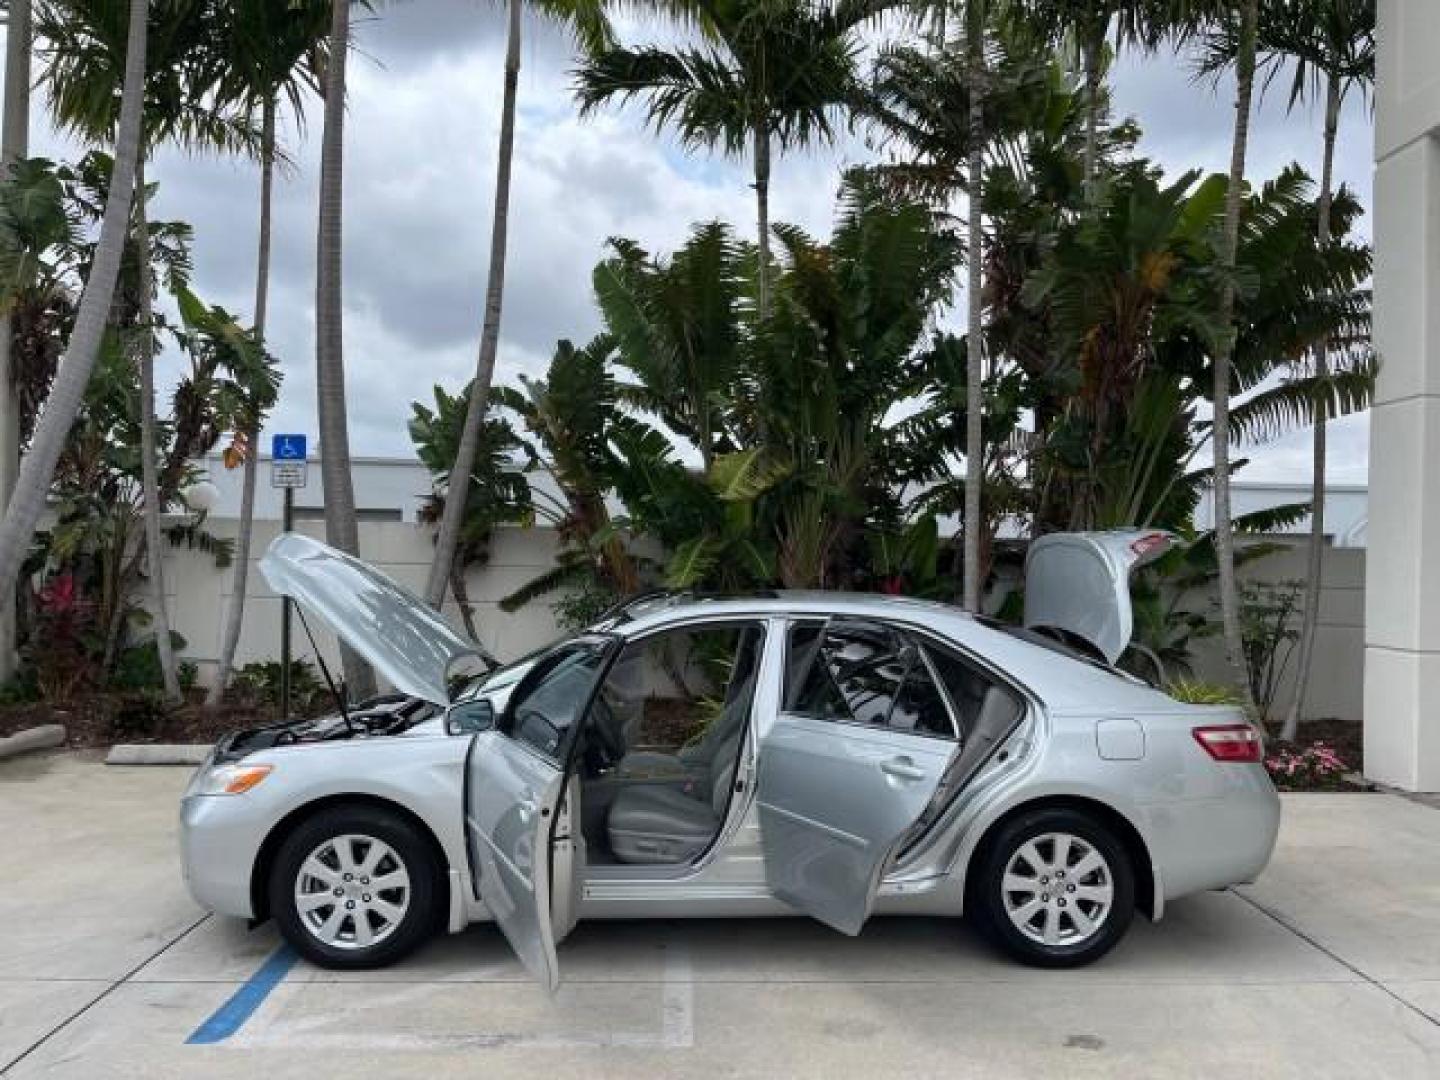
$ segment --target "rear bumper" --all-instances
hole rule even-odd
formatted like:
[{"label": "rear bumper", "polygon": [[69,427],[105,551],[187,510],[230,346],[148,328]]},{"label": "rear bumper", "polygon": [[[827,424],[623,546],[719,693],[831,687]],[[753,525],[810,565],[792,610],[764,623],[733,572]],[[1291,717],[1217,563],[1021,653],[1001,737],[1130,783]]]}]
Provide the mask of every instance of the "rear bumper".
[{"label": "rear bumper", "polygon": [[1266,867],[1274,850],[1280,822],[1281,802],[1262,765],[1222,765],[1230,775],[1225,795],[1155,802],[1143,808],[1147,838],[1160,875],[1165,900],[1254,880]]},{"label": "rear bumper", "polygon": [[248,918],[255,916],[251,896],[251,879],[257,853],[265,835],[267,818],[258,812],[246,796],[186,795],[180,803],[180,847],[183,876],[189,893],[201,906],[218,914]]}]

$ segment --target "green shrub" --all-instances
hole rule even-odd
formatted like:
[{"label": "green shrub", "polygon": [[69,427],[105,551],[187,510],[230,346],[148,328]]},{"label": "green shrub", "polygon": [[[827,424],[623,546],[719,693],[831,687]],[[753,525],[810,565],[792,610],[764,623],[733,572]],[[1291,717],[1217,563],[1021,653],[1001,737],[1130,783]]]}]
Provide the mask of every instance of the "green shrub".
[{"label": "green shrub", "polygon": [[[231,688],[235,693],[257,705],[277,708],[280,704],[282,677],[282,664],[276,660],[251,662],[239,668],[232,677]],[[294,711],[303,714],[309,714],[325,706],[329,701],[328,689],[318,676],[315,666],[306,659],[291,660],[291,704]]]},{"label": "green shrub", "polygon": [[1221,684],[1195,680],[1182,679],[1170,683],[1166,688],[1166,693],[1177,701],[1199,705],[1231,705],[1240,706],[1244,704],[1243,697],[1234,688]]},{"label": "green shrub", "polygon": [[[120,695],[110,716],[109,725],[113,734],[120,737],[151,736],[157,733],[170,712],[170,707],[165,700],[163,689],[149,687]],[[158,678],[158,665],[156,671]]]},{"label": "green shrub", "polygon": [[[145,642],[125,648],[119,653],[110,685],[116,690],[142,692],[164,688],[157,643],[153,637]],[[192,661],[181,661],[177,666],[177,677],[182,690],[189,690],[194,686],[198,677],[198,668]],[[186,638],[172,631],[171,636],[172,647],[177,653],[186,647]]]}]

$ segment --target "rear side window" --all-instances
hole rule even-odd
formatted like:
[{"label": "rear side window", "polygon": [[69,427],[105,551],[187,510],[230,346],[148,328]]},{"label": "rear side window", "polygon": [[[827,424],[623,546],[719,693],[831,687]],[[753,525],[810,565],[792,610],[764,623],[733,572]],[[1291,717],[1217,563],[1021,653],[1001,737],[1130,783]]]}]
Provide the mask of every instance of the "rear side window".
[{"label": "rear side window", "polygon": [[921,649],[903,633],[884,624],[855,620],[834,620],[829,623],[800,623],[792,626],[788,643],[786,705],[789,712],[831,720],[950,738],[956,734],[943,694],[937,687]]}]

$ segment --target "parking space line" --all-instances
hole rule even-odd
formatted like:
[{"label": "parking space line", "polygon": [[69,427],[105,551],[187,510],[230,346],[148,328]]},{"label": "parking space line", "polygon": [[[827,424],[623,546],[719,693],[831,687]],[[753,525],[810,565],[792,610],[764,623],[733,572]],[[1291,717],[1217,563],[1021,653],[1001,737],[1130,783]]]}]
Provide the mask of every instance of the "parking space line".
[{"label": "parking space line", "polygon": [[16,1056],[0,1067],[0,1077],[9,1072],[43,1045],[98,1004],[206,922],[213,917],[207,912],[190,924],[175,937],[150,954],[99,993],[47,1031]]},{"label": "parking space line", "polygon": [[246,982],[187,1038],[186,1044],[213,1044],[227,1039],[238,1031],[286,976],[298,960],[298,954],[287,944],[282,944],[264,962]]},{"label": "parking space line", "polygon": [[1422,1019],[1435,1026],[1440,1028],[1440,1018],[1413,1003],[1382,982],[1361,969],[1295,925],[1276,911],[1233,886],[1228,890],[1304,942],[1352,972],[1360,979],[1377,989]]},{"label": "parking space line", "polygon": [[[225,1045],[238,1048],[256,1049],[408,1051],[453,1051],[494,1048],[561,1049],[617,1048],[632,1049],[691,1049],[694,1045],[694,984],[689,952],[683,943],[666,944],[660,983],[659,1030],[537,1034],[509,1031],[438,1034],[375,1030],[324,1031],[345,1016],[346,1010],[309,1016],[282,1018],[273,1004]],[[430,995],[440,983],[403,983],[387,996],[393,1012],[403,1012],[402,1003]],[[345,982],[291,981],[284,986],[295,991],[344,986]],[[365,1004],[372,1009],[377,1002],[372,996]]]}]

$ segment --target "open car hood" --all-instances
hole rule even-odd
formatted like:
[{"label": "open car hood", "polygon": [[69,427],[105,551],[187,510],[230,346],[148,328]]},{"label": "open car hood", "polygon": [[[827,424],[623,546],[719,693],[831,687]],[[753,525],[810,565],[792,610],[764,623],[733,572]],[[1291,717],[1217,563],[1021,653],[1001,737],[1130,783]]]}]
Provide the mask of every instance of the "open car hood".
[{"label": "open car hood", "polygon": [[1169,548],[1174,538],[1161,530],[1130,530],[1050,534],[1031,542],[1026,561],[1024,599],[1024,623],[1027,628],[1058,631],[1080,638],[1097,650],[1113,665],[1129,645],[1134,628],[1128,577],[1134,569],[1156,558]]},{"label": "open car hood", "polygon": [[449,678],[462,660],[483,661],[478,647],[458,636],[438,613],[396,582],[361,561],[297,532],[277,536],[258,565],[271,589],[296,601],[321,619],[337,636],[367,660],[398,691],[443,706],[450,703]]}]

